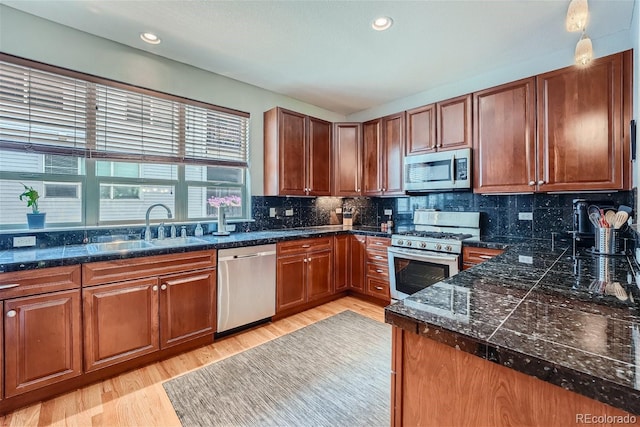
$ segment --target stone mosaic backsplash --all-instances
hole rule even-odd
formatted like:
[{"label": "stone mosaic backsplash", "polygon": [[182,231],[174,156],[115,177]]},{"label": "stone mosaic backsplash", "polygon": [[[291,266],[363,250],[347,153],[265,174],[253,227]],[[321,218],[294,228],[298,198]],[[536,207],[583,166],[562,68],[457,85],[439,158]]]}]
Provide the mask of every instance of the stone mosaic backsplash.
[{"label": "stone mosaic backsplash", "polygon": [[[510,237],[550,239],[552,232],[565,233],[572,230],[573,220],[573,200],[577,198],[608,201],[614,205],[624,204],[635,208],[637,190],[607,193],[532,194],[514,195],[480,195],[469,192],[449,192],[391,198],[285,197],[252,196],[252,222],[236,223],[236,232],[342,224],[342,216],[335,212],[336,208],[350,208],[355,212],[353,224],[376,227],[388,219],[384,214],[384,209],[392,209],[395,225],[411,225],[413,211],[417,208],[431,208],[448,211],[477,211],[481,213],[480,224],[482,236],[491,237]],[[144,226],[135,227],[102,228],[56,231],[32,231],[0,233],[0,250],[11,249],[14,236],[29,234],[37,236],[37,247],[44,247],[79,244],[104,234],[142,234]],[[519,220],[519,212],[532,212],[533,220]],[[215,222],[203,223],[204,233],[210,233]],[[194,235],[195,224],[187,224],[188,235]],[[269,215],[274,208],[274,217]],[[292,215],[287,215],[288,209]]]}]

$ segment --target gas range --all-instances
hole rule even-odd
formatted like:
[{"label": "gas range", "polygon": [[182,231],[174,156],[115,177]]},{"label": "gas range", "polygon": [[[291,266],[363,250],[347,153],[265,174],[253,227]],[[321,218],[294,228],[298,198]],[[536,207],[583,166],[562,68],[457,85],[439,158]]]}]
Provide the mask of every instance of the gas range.
[{"label": "gas range", "polygon": [[467,239],[478,240],[480,235],[479,222],[479,212],[445,212],[419,209],[414,212],[414,229],[392,235],[391,246],[457,254],[461,253],[462,241]]}]

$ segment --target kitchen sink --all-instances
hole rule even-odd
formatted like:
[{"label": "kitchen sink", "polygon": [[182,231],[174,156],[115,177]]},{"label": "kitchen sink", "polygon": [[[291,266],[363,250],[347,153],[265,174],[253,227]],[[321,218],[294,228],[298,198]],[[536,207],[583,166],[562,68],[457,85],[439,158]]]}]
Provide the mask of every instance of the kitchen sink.
[{"label": "kitchen sink", "polygon": [[151,248],[154,246],[150,243],[143,240],[127,240],[123,241],[119,241],[105,242],[94,243],[88,244],[86,248],[89,253],[112,252],[122,251],[137,250]]},{"label": "kitchen sink", "polygon": [[177,238],[169,238],[161,240],[155,239],[149,242],[151,246],[158,247],[172,247],[189,245],[200,244],[206,244],[208,241],[194,237],[179,237]]}]

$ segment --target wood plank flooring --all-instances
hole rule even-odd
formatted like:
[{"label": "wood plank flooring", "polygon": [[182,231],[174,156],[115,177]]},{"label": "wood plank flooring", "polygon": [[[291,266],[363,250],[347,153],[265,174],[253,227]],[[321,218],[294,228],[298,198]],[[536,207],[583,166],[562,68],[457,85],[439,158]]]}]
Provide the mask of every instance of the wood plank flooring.
[{"label": "wood plank flooring", "polygon": [[384,311],[382,307],[351,297],[346,297],[306,311],[217,341],[207,346],[141,368],[34,405],[23,408],[0,418],[0,426],[181,426],[162,385],[164,381],[251,348],[348,309],[384,323]]}]

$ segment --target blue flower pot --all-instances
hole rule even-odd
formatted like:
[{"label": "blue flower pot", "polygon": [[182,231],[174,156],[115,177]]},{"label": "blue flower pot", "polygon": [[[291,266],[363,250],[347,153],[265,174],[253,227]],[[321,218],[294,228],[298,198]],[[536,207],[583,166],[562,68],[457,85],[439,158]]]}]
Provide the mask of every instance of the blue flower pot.
[{"label": "blue flower pot", "polygon": [[44,228],[45,224],[45,221],[46,213],[28,213],[27,216],[28,228],[31,229],[40,229]]}]

